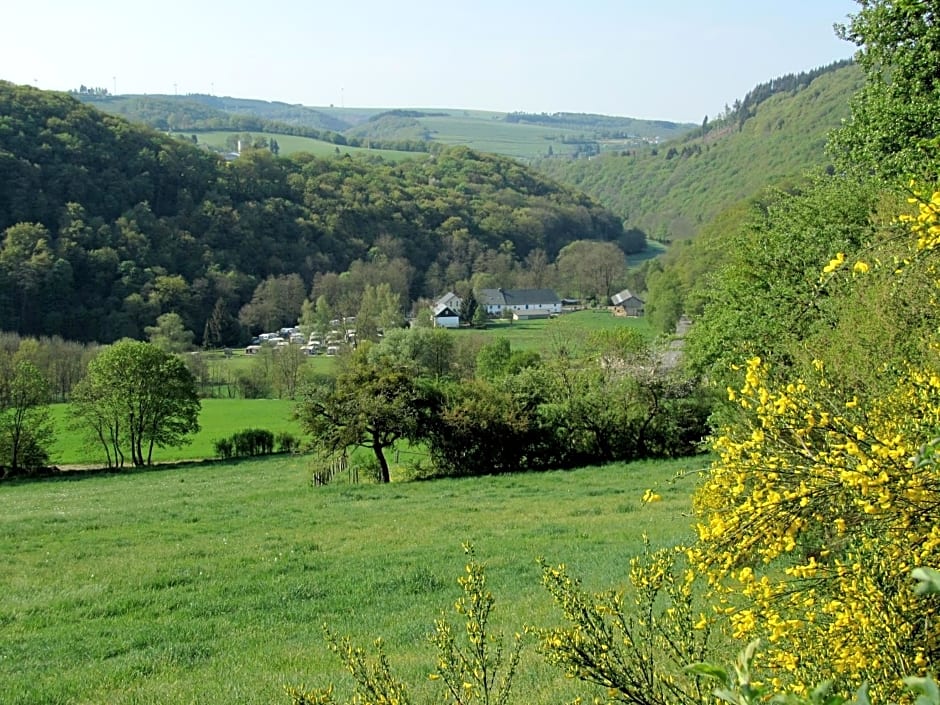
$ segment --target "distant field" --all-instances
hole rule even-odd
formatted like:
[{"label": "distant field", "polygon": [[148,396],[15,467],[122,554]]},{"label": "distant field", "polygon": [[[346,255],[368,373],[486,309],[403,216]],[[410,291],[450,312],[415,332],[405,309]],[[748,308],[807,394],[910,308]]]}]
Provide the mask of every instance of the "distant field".
[{"label": "distant field", "polygon": [[564,145],[559,138],[574,131],[534,125],[508,123],[496,118],[464,117],[455,114],[448,117],[436,117],[420,118],[419,120],[431,133],[432,140],[451,145],[463,145],[476,150],[532,159],[547,156],[549,145],[555,155],[573,154],[573,145]]},{"label": "distant field", "polygon": [[[275,434],[285,432],[300,436],[300,426],[291,416],[295,403],[289,400],[267,399],[254,400],[242,399],[203,399],[200,417],[201,431],[194,437],[192,443],[180,448],[154,449],[154,462],[210,458],[215,457],[214,442],[246,428],[268,429]],[[52,408],[57,433],[55,442],[51,450],[52,463],[58,465],[105,465],[104,455],[98,446],[87,447],[79,433],[68,429],[68,404],[55,404]]]},{"label": "distant field", "polygon": [[[532,350],[549,357],[562,346],[572,349],[581,347],[594,331],[631,327],[652,338],[655,333],[644,318],[633,319],[617,317],[605,310],[585,310],[566,314],[552,319],[509,322],[501,320],[492,320],[485,329],[460,329],[449,332],[459,339],[478,338],[484,343],[503,337],[508,339],[512,348],[518,350]],[[202,400],[201,429],[190,444],[179,448],[154,449],[154,462],[169,462],[215,457],[214,442],[246,428],[262,428],[277,433],[286,432],[301,436],[299,425],[291,417],[295,402],[289,400],[273,399],[210,398]],[[60,466],[104,464],[105,459],[98,445],[88,446],[79,433],[68,428],[68,405],[57,404],[52,407],[57,437],[51,449],[51,462]],[[237,350],[228,359],[219,351],[203,353],[210,366],[223,366],[229,377],[255,363],[256,358]],[[336,369],[336,358],[323,355],[306,358],[307,371],[317,374],[333,374]]]},{"label": "distant field", "polygon": [[[0,483],[0,584],[4,585],[0,609],[0,700],[6,705],[57,703],[252,705],[287,703],[284,684],[335,685],[341,703],[349,693],[349,678],[322,641],[323,624],[369,648],[374,637],[383,637],[393,670],[410,684],[413,702],[432,702],[434,653],[425,637],[443,610],[450,618],[464,564],[460,543],[470,540],[488,567],[488,587],[497,599],[490,628],[502,634],[558,623],[559,613],[540,584],[536,557],[567,565],[592,591],[625,585],[631,556],[640,552],[644,532],[656,548],[688,540],[692,535],[687,514],[695,474],[676,481],[676,473],[693,473],[704,465],[705,459],[614,465],[570,471],[379,485],[311,487],[305,457],[282,458],[52,480]],[[529,637],[512,702],[543,705],[599,695],[547,665]],[[645,505],[640,499],[647,488],[655,488],[664,501]]]},{"label": "distant field", "polygon": [[532,350],[548,355],[554,352],[560,344],[571,345],[583,345],[591,333],[600,330],[613,330],[624,327],[634,328],[650,338],[655,335],[646,318],[631,318],[617,317],[605,310],[585,310],[563,314],[555,318],[512,322],[497,320],[490,321],[486,329],[462,329],[454,331],[454,335],[479,335],[489,338],[506,337],[513,349]]},{"label": "distant field", "polygon": [[667,246],[657,241],[651,240],[647,240],[646,248],[640,253],[628,255],[627,258],[628,266],[631,268],[636,267],[648,260],[653,259],[663,254],[668,250]]},{"label": "distant field", "polygon": [[[405,159],[412,159],[425,158],[427,154],[419,152],[409,152],[393,150],[369,149],[339,145],[324,141],[299,136],[267,133],[256,133],[255,136],[276,139],[280,148],[280,155],[286,155],[303,152],[321,156],[340,154],[378,156],[390,161],[399,161]],[[199,143],[225,150],[227,138],[231,135],[242,133],[230,131],[211,131],[209,132],[195,132]]]}]

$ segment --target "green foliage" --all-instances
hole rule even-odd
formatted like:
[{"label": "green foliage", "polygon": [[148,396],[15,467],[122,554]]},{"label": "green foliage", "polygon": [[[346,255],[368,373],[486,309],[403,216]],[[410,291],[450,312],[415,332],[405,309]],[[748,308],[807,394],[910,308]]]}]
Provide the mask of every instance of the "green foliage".
[{"label": "green foliage", "polygon": [[270,276],[256,287],[250,302],[241,308],[238,320],[246,327],[258,332],[266,332],[277,331],[280,327],[294,325],[301,313],[301,307],[306,298],[306,288],[300,276],[296,274]]},{"label": "green foliage", "polygon": [[937,158],[937,135],[940,130],[940,83],[935,68],[940,60],[940,27],[935,9],[930,3],[911,2],[907,0],[873,0],[860,3],[861,7],[848,23],[839,27],[840,36],[859,45],[856,60],[865,72],[866,84],[853,99],[851,120],[834,132],[830,148],[843,170],[873,171],[890,181],[912,178],[934,181],[940,173],[940,162]]},{"label": "green foliage", "polygon": [[607,702],[633,703],[637,705],[703,705],[710,702],[707,692],[694,680],[683,677],[683,667],[702,658],[709,650],[709,629],[699,623],[702,604],[696,597],[689,574],[683,573],[681,554],[673,550],[651,551],[647,542],[643,556],[630,560],[630,592],[611,591],[589,594],[563,565],[554,567],[542,561],[542,581],[564,616],[566,626],[539,629],[540,650],[551,663],[564,669],[568,676],[603,687],[607,695]]},{"label": "green foliage", "polygon": [[804,172],[824,169],[829,163],[825,150],[827,134],[849,116],[848,99],[862,87],[863,77],[858,67],[836,64],[828,70],[779,84],[782,92],[768,91],[764,99],[742,107],[739,116],[720,126],[716,120],[703,138],[700,130],[672,143],[676,158],[666,159],[669,147],[661,144],[655,149],[637,149],[605,154],[589,159],[544,159],[536,164],[537,168],[565,183],[577,186],[624,219],[628,227],[637,227],[654,240],[675,241],[692,238],[721,211],[769,187],[801,183]]},{"label": "green foliage", "polygon": [[428,406],[426,394],[416,381],[413,368],[383,360],[378,363],[369,363],[369,345],[363,344],[352,353],[335,381],[316,381],[307,387],[296,412],[304,429],[312,435],[316,445],[328,456],[343,454],[351,447],[364,447],[372,450],[379,465],[379,482],[390,482],[390,472],[385,452],[401,439],[408,439],[417,437],[419,421]]},{"label": "green foliage", "polygon": [[437,474],[468,475],[575,466],[583,463],[642,457],[664,457],[697,453],[707,430],[707,420],[713,401],[696,383],[661,365],[662,353],[631,328],[622,328],[595,336],[583,358],[556,353],[546,361],[532,351],[514,351],[504,337],[479,349],[474,380],[439,385],[433,411],[417,431],[426,444]]},{"label": "green foliage", "polygon": [[84,431],[91,441],[99,443],[109,466],[123,467],[125,458],[128,453],[134,466],[151,465],[154,447],[180,446],[187,442],[187,437],[199,430],[198,417],[200,405],[196,392],[194,379],[182,360],[147,343],[124,340],[102,350],[89,364],[87,375],[74,390],[72,400],[74,423]]},{"label": "green foliage", "polygon": [[217,456],[223,459],[238,457],[248,457],[272,454],[275,450],[275,435],[270,431],[263,429],[243,429],[226,438],[216,440],[214,444]]},{"label": "green foliage", "polygon": [[234,453],[234,445],[231,438],[223,438],[221,439],[217,439],[214,443],[215,452],[217,457],[224,459],[228,459],[232,457]]},{"label": "green foliage", "polygon": [[499,336],[494,342],[484,345],[476,355],[476,375],[483,380],[494,382],[511,375],[517,374],[526,368],[538,366],[541,361],[539,354],[534,351],[512,350],[509,339]]},{"label": "green foliage", "polygon": [[6,359],[0,359],[0,467],[3,471],[1,476],[6,477],[35,472],[47,467],[49,458],[48,449],[54,436],[48,405],[48,383],[39,370],[32,362],[17,355]]},{"label": "green foliage", "polygon": [[873,183],[844,177],[819,178],[812,186],[794,193],[771,192],[751,209],[751,218],[721,239],[723,253],[720,267],[710,276],[702,278],[694,295],[701,302],[702,312],[688,336],[686,350],[693,367],[722,381],[732,365],[754,355],[785,365],[792,364],[800,346],[818,332],[833,341],[827,333],[839,317],[849,311],[839,291],[839,280],[821,281],[819,276],[835,252],[859,253],[892,230],[881,223],[888,218],[872,217],[885,199]]},{"label": "green foliage", "polygon": [[608,305],[611,296],[621,287],[626,271],[626,260],[623,250],[614,243],[585,240],[576,240],[563,248],[559,254],[557,264],[562,285],[562,291],[577,298],[591,300],[600,305]]},{"label": "green foliage", "polygon": [[506,473],[545,467],[544,458],[537,456],[532,417],[525,413],[522,400],[507,390],[504,385],[497,385],[480,380],[444,386],[438,409],[420,430],[422,440],[426,441],[437,475],[456,476]]},{"label": "green foliage", "polygon": [[170,353],[182,353],[191,350],[194,335],[191,331],[185,330],[182,318],[177,313],[166,313],[159,316],[155,326],[145,328],[149,342],[164,351]]},{"label": "green foliage", "polygon": [[478,305],[473,309],[473,313],[470,319],[470,325],[475,328],[481,329],[486,328],[489,322],[489,318],[484,308],[484,307]]},{"label": "green foliage", "polygon": [[376,363],[382,358],[390,358],[395,365],[414,366],[418,374],[435,379],[447,378],[457,373],[455,359],[458,342],[450,331],[438,328],[419,328],[403,329],[388,330],[383,339],[381,346],[370,348],[369,352],[370,360]]},{"label": "green foliage", "polygon": [[[752,678],[752,668],[756,652],[759,645],[759,640],[754,640],[743,649],[730,672],[720,667],[705,663],[692,663],[686,669],[688,673],[716,680],[720,685],[713,692],[715,697],[732,705],[756,705],[766,701],[770,688],[761,685]],[[844,701],[838,699],[833,701],[825,697],[826,691],[821,689],[813,692],[808,700],[815,705],[835,705]]]}]

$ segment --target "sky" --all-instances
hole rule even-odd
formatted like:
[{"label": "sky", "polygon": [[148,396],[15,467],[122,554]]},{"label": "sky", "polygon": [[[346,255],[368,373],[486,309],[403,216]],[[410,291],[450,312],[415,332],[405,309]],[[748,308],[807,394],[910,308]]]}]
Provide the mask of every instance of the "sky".
[{"label": "sky", "polygon": [[832,26],[860,8],[853,0],[358,0],[227,0],[166,0],[145,3],[134,0],[10,0],[5,4],[0,49],[0,79],[56,91],[98,86],[117,93],[179,94],[204,93],[317,106],[404,108],[453,108],[503,111],[592,113],[697,123],[720,112],[759,83],[851,57],[857,47],[836,37]]}]

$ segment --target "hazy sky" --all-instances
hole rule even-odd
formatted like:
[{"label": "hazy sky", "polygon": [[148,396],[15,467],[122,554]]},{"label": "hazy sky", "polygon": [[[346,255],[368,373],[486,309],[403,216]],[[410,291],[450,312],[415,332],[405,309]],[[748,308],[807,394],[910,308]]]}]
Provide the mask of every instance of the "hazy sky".
[{"label": "hazy sky", "polygon": [[0,79],[58,90],[97,85],[119,93],[209,93],[317,106],[462,108],[538,112],[572,111],[693,122],[715,115],[758,83],[783,74],[808,70],[852,55],[856,47],[835,37],[832,26],[859,8],[852,0],[463,0],[307,0],[229,1],[171,0],[144,3],[133,0],[12,0],[4,5],[0,52]]}]

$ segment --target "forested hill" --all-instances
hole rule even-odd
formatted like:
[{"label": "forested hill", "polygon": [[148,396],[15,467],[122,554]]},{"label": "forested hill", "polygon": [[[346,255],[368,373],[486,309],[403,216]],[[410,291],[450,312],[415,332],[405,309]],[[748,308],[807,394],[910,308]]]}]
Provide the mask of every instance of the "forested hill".
[{"label": "forested hill", "polygon": [[724,209],[770,185],[780,185],[800,178],[805,172],[827,166],[825,147],[827,133],[849,116],[849,99],[860,89],[864,78],[857,66],[842,61],[830,67],[762,84],[726,110],[725,115],[684,138],[652,148],[627,150],[586,159],[549,158],[539,161],[536,166],[559,181],[577,186],[620,215],[628,226],[639,228],[658,240],[679,240],[689,238]]},{"label": "forested hill", "polygon": [[207,151],[105,114],[66,95],[0,82],[0,329],[29,334],[60,334],[68,339],[111,341],[123,336],[140,337],[161,313],[175,311],[199,339],[211,316],[220,343],[233,344],[245,333],[237,324],[238,313],[261,281],[270,276],[298,273],[308,291],[318,273],[355,271],[373,286],[394,271],[403,300],[439,294],[455,280],[483,270],[493,254],[520,260],[540,249],[551,260],[568,241],[581,238],[613,240],[624,236],[621,220],[586,197],[508,159],[455,148],[424,159],[395,164],[349,158],[277,158],[266,150],[250,151],[228,163]]}]

